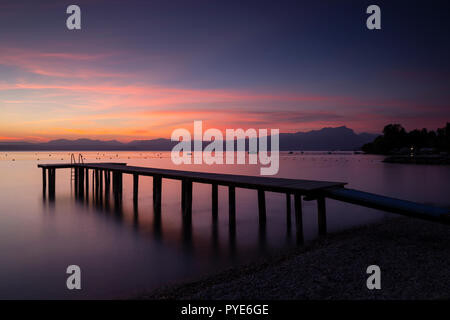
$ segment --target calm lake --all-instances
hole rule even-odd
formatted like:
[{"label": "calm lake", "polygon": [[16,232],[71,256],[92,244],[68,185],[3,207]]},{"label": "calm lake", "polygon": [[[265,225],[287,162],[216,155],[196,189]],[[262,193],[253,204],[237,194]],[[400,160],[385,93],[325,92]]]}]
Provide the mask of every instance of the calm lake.
[{"label": "calm lake", "polygon": [[[258,226],[257,191],[236,189],[236,237],[231,239],[228,227],[227,189],[219,186],[219,217],[217,225],[212,223],[211,208],[211,189],[209,185],[194,184],[192,227],[187,230],[183,227],[181,213],[181,182],[163,179],[162,212],[161,221],[154,219],[152,204],[152,178],[140,177],[139,209],[134,210],[132,196],[132,177],[124,174],[122,206],[98,206],[93,200],[81,202],[75,198],[71,185],[71,169],[56,170],[56,197],[53,203],[42,198],[42,173],[36,164],[70,162],[70,152],[0,152],[0,299],[26,298],[56,299],[131,297],[163,285],[190,280],[290,248],[295,247],[295,223],[290,233],[286,225],[285,194],[266,193],[267,211],[267,225],[264,233]],[[326,152],[295,153],[281,153],[279,177],[348,182],[348,187],[418,202],[442,206],[450,206],[450,166],[420,166],[382,163],[382,157],[348,153],[330,154]],[[82,152],[87,162],[125,162],[130,165],[197,171],[259,175],[259,165],[189,165],[173,166],[169,152]],[[327,199],[328,231],[334,232],[383,219],[388,214]],[[303,201],[304,231],[307,242],[317,237],[317,222],[316,201]],[[82,274],[82,290],[69,291],[66,287],[66,267],[73,264],[80,266]]]}]

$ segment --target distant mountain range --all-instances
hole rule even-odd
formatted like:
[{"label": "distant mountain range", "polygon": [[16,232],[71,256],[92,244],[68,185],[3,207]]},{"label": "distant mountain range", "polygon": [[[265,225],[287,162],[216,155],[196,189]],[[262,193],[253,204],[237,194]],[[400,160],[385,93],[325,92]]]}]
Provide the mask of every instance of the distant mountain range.
[{"label": "distant mountain range", "polygon": [[[179,142],[174,142],[169,139],[160,138],[151,140],[135,140],[127,143],[123,143],[115,140],[104,141],[100,140],[83,139],[71,140],[64,139],[54,140],[44,143],[18,142],[0,142],[0,150],[3,151],[110,151],[169,151]],[[280,133],[280,151],[300,150],[305,151],[334,151],[339,150],[343,151],[360,150],[363,145],[372,141],[379,135],[367,133],[356,134],[353,130],[343,126],[339,127],[327,128],[305,132],[289,133]],[[203,142],[204,146],[210,142]]]}]

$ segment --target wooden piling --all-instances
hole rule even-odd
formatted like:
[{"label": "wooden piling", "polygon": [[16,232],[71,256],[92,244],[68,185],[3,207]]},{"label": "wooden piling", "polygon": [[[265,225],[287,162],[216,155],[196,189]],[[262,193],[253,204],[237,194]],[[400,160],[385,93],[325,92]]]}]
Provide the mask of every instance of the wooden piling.
[{"label": "wooden piling", "polygon": [[181,207],[184,214],[185,206],[186,199],[185,198],[186,190],[185,192],[186,184],[184,179],[182,180],[181,181]]},{"label": "wooden piling", "polygon": [[114,200],[117,200],[117,173],[114,171],[112,171],[112,189]]},{"label": "wooden piling", "polygon": [[92,170],[92,189],[93,195],[95,198],[95,170],[96,169]]},{"label": "wooden piling", "polygon": [[48,175],[47,173],[48,181],[48,193],[50,197],[51,190],[51,186],[52,174],[52,170],[50,167],[47,171]]},{"label": "wooden piling", "polygon": [[139,179],[139,175],[137,174],[133,174],[133,201],[135,206],[138,202],[138,197]]},{"label": "wooden piling", "polygon": [[55,181],[56,179],[55,174],[55,170],[54,168],[50,168],[48,174],[49,172],[49,197],[52,201],[54,199],[55,195]]},{"label": "wooden piling", "polygon": [[122,181],[122,176],[123,176],[122,172],[115,171],[113,174],[113,180],[114,192],[114,196],[116,201],[121,199],[122,195],[122,186],[123,188]]},{"label": "wooden piling", "polygon": [[111,188],[110,185],[110,171],[108,170],[104,170],[104,174],[105,188],[104,186],[105,192],[105,199],[107,205],[110,197]]},{"label": "wooden piling", "polygon": [[192,180],[188,179],[184,179],[183,181],[184,187],[184,193],[183,191],[184,199],[184,207],[183,212],[184,218],[190,221],[191,220],[192,210]]},{"label": "wooden piling", "polygon": [[46,168],[42,168],[42,174],[43,190],[43,194],[44,198],[46,196],[47,182],[46,172]]},{"label": "wooden piling", "polygon": [[258,189],[258,203],[259,215],[259,219],[260,225],[265,225],[266,223],[266,210],[265,193],[264,189]]},{"label": "wooden piling", "polygon": [[323,197],[318,197],[317,199],[318,217],[318,221],[319,235],[326,235],[327,231],[326,212],[326,207],[325,198]]},{"label": "wooden piling", "polygon": [[235,225],[236,217],[235,218],[236,212],[236,203],[235,192],[235,188],[234,186],[230,186],[228,187],[229,203],[229,222],[230,226],[233,225]]},{"label": "wooden piling", "polygon": [[105,170],[99,170],[99,186],[100,192],[102,195],[103,191],[103,171]]},{"label": "wooden piling", "polygon": [[75,167],[74,170],[74,183],[75,197],[78,197],[79,185],[78,186],[79,182],[79,177],[78,179],[79,172],[78,167]]},{"label": "wooden piling", "polygon": [[286,193],[286,220],[287,230],[290,235],[291,227],[291,197],[289,193]]},{"label": "wooden piling", "polygon": [[295,210],[296,230],[297,245],[302,245],[304,242],[303,228],[302,213],[302,205],[301,194],[299,193],[294,193]]},{"label": "wooden piling", "polygon": [[85,191],[86,199],[89,199],[89,170],[87,167],[85,170]]},{"label": "wooden piling", "polygon": [[229,236],[230,250],[231,254],[235,255],[236,245],[236,212],[235,191],[235,187],[233,186],[229,186],[228,188],[229,204]]},{"label": "wooden piling", "polygon": [[116,172],[113,171],[112,174],[112,187],[113,195],[115,195],[117,191],[117,176]]},{"label": "wooden piling", "polygon": [[120,197],[122,197],[123,189],[123,174],[122,172],[118,172],[119,188],[118,192],[119,192]]},{"label": "wooden piling", "polygon": [[109,170],[105,170],[104,175],[105,173],[105,194],[109,196],[109,195],[111,188],[111,175]]},{"label": "wooden piling", "polygon": [[[162,178],[159,176],[153,176],[153,201],[154,211],[156,212],[160,212],[161,210],[162,187]],[[191,185],[191,192],[190,199],[191,197],[191,202],[190,206],[192,206],[192,183]]]},{"label": "wooden piling", "polygon": [[99,201],[101,202],[103,201],[104,185],[104,173],[103,175],[104,170],[102,169],[100,169],[99,172]]},{"label": "wooden piling", "polygon": [[94,170],[95,174],[95,194],[97,198],[99,194],[100,184],[99,170],[97,169]]},{"label": "wooden piling", "polygon": [[212,189],[212,215],[214,219],[216,219],[218,215],[218,186],[217,184],[213,184],[211,185]]},{"label": "wooden piling", "polygon": [[74,187],[75,195],[77,198],[79,189],[78,182],[78,176],[79,172],[78,171],[78,167],[75,167],[74,170]]},{"label": "wooden piling", "polygon": [[80,198],[83,198],[84,196],[84,168],[81,168],[80,166],[78,173],[78,194]]}]

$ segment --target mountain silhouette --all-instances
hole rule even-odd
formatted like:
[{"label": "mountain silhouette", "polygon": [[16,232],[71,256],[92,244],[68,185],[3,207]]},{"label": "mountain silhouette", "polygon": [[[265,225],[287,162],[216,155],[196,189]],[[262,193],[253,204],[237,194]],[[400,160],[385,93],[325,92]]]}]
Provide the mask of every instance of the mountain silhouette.
[{"label": "mountain silhouette", "polygon": [[353,130],[343,126],[333,128],[329,127],[318,130],[308,131],[310,132],[284,133],[280,133],[280,150],[286,151],[291,150],[319,151],[320,150],[358,150],[368,141],[372,141],[379,135],[366,133],[356,134]]},{"label": "mountain silhouette", "polygon": [[[41,150],[52,151],[170,151],[179,142],[174,142],[169,139],[160,138],[149,140],[134,140],[128,143],[124,143],[114,140],[110,140],[106,141],[102,140],[82,139],[73,140],[63,139],[53,140],[43,143],[17,142],[0,142],[0,150],[5,151],[37,151]],[[372,141],[378,136],[377,134],[363,133],[357,134],[351,129],[344,126],[333,128],[329,127],[306,132],[288,133],[280,133],[280,151],[300,150],[305,151],[317,151],[321,150],[325,151],[343,150],[341,151],[360,150],[363,145]],[[203,145],[207,145],[210,142],[204,142]]]}]

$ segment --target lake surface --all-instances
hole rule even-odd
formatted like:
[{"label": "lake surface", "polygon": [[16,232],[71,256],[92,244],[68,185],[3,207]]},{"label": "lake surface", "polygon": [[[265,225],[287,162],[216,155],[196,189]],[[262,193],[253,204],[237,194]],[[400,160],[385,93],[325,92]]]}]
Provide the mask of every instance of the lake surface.
[{"label": "lake surface", "polygon": [[[162,211],[161,220],[154,219],[152,204],[152,177],[140,177],[139,208],[133,209],[132,192],[132,177],[124,174],[123,199],[121,207],[97,205],[93,200],[81,202],[75,198],[71,183],[70,169],[56,171],[56,195],[54,203],[43,199],[42,192],[42,173],[36,164],[70,162],[70,152],[0,152],[0,299],[25,298],[56,299],[129,297],[164,285],[189,280],[291,248],[295,246],[295,225],[288,232],[284,194],[266,193],[267,211],[267,226],[264,232],[258,226],[257,192],[253,190],[236,189],[236,238],[229,234],[227,192],[226,187],[219,187],[219,218],[217,224],[212,223],[211,208],[211,190],[209,185],[194,184],[192,227],[187,229],[181,221],[181,182],[163,179]],[[294,152],[294,154],[281,153],[279,177],[349,182],[348,187],[418,202],[442,206],[450,206],[450,166],[422,166],[382,163],[382,157],[365,155]],[[199,171],[259,175],[259,165],[189,165],[173,166],[168,152],[82,152],[88,162],[121,161],[131,165]],[[382,219],[388,215],[381,212],[327,199],[327,218],[329,232],[335,232]],[[317,238],[317,218],[316,203],[303,201],[304,230],[306,242]],[[66,267],[73,264],[80,266],[82,274],[82,290],[69,291],[66,287]]]}]

